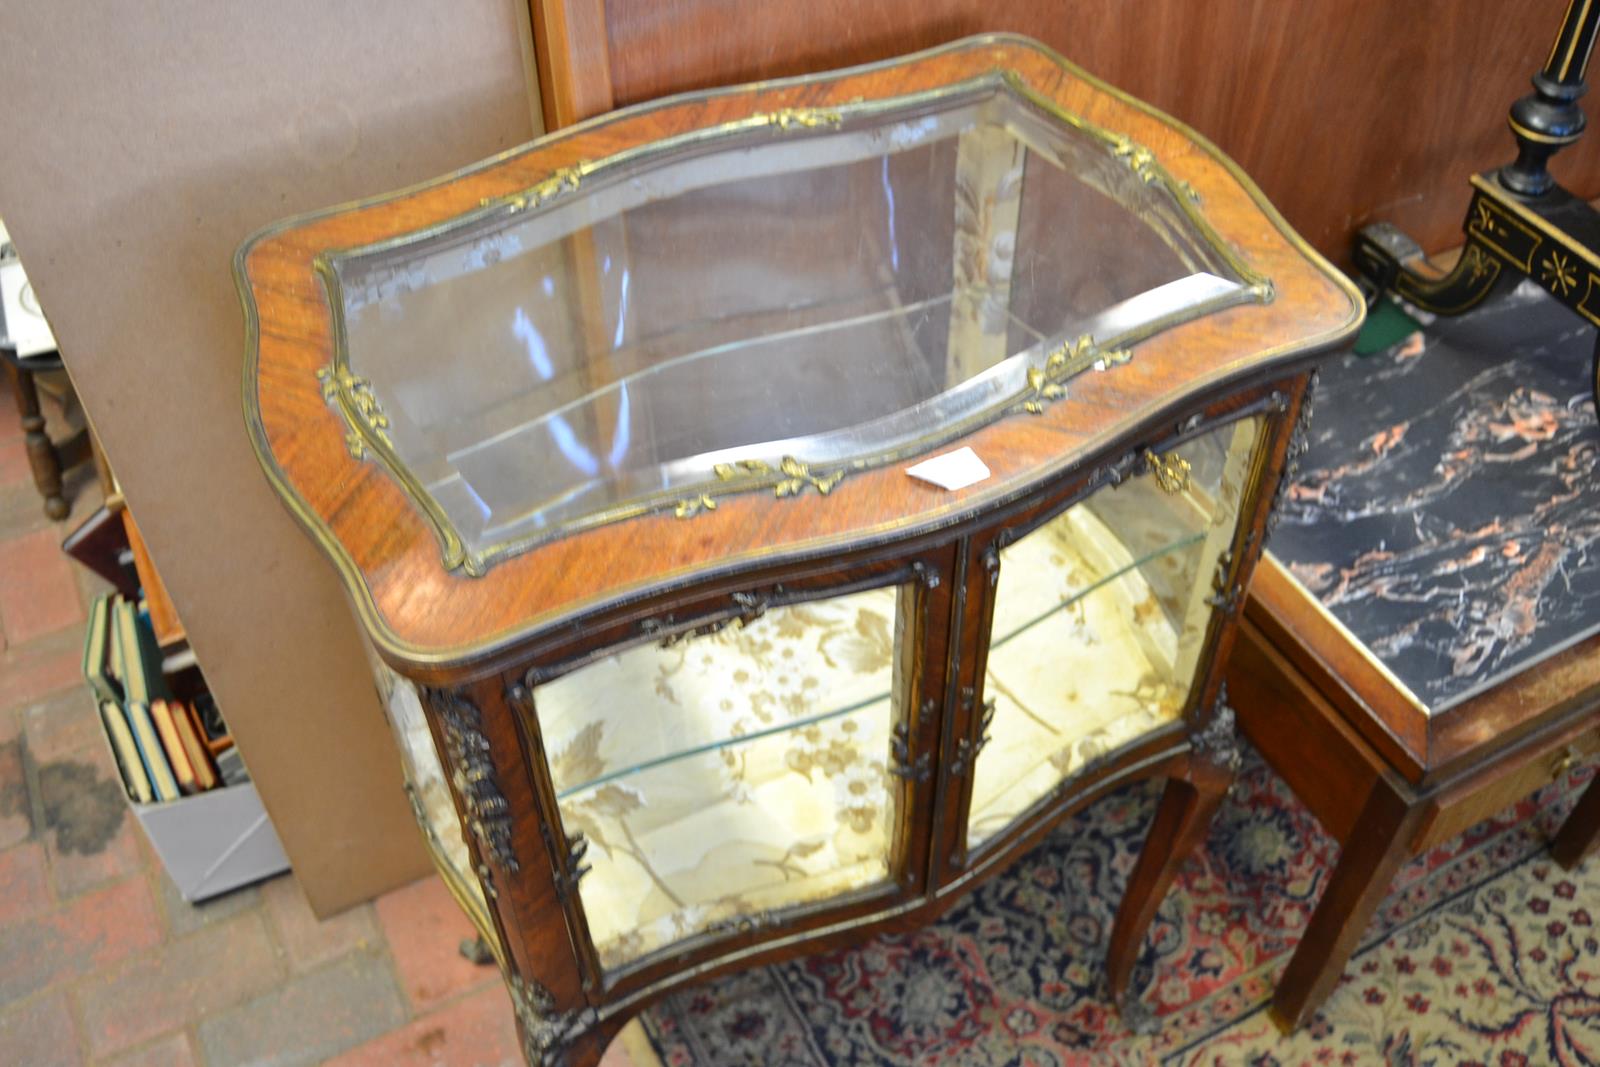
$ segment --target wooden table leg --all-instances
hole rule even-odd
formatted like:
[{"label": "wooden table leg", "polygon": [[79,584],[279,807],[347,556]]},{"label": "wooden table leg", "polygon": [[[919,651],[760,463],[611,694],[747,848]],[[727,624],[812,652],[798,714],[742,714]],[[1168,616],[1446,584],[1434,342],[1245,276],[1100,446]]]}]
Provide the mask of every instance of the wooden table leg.
[{"label": "wooden table leg", "polygon": [[1578,866],[1600,841],[1600,774],[1590,782],[1551,845],[1551,856],[1564,868],[1570,870]]},{"label": "wooden table leg", "polygon": [[1269,1014],[1284,1033],[1293,1032],[1314,1013],[1334,987],[1400,866],[1410,858],[1416,827],[1427,806],[1404,798],[1386,779],[1380,778],[1374,785],[1303,936],[1278,983]]},{"label": "wooden table leg", "polygon": [[1106,968],[1108,994],[1118,1005],[1126,1025],[1139,1030],[1144,1019],[1128,989],[1132,972],[1149,927],[1182,864],[1204,840],[1214,813],[1228,793],[1239,766],[1237,749],[1219,760],[1208,753],[1192,755],[1189,777],[1169,779],[1150,830],[1115,919],[1108,946]]},{"label": "wooden table leg", "polygon": [[25,444],[36,488],[44,500],[44,511],[51,520],[58,521],[67,518],[69,508],[63,494],[60,460],[46,430],[33,374],[7,362],[25,437]]}]

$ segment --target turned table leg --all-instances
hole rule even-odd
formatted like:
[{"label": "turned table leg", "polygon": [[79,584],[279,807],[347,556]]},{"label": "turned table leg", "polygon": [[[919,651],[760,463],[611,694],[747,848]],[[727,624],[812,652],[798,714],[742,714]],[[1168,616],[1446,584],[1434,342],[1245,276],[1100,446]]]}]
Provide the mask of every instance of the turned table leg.
[{"label": "turned table leg", "polygon": [[1336,984],[1379,904],[1386,896],[1396,871],[1410,858],[1415,829],[1426,806],[1410,803],[1381,778],[1373,787],[1306,930],[1277,986],[1270,1014],[1285,1033],[1298,1029],[1318,1008]]},{"label": "turned table leg", "polygon": [[59,456],[46,431],[33,374],[7,361],[25,440],[25,444],[35,485],[43,498],[45,514],[52,520],[58,521],[67,518],[69,509],[63,494],[62,475]]},{"label": "turned table leg", "polygon": [[1600,840],[1600,774],[1590,782],[1551,845],[1551,856],[1564,868],[1570,870],[1579,865]]},{"label": "turned table leg", "polygon": [[1204,840],[1212,819],[1235,779],[1240,763],[1232,710],[1221,702],[1210,726],[1194,739],[1186,776],[1169,779],[1150,830],[1113,925],[1107,952],[1107,990],[1128,1025],[1138,1030],[1143,1023],[1135,998],[1128,988],[1135,963],[1152,920],[1183,863]]}]

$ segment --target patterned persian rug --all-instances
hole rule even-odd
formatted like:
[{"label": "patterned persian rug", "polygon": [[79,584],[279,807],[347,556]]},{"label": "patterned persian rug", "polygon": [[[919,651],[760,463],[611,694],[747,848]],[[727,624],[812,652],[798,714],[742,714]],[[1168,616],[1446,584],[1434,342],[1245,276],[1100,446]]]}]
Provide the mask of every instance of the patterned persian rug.
[{"label": "patterned persian rug", "polygon": [[1534,1065],[1600,1062],[1600,942],[1591,913],[1600,914],[1600,858],[1570,875],[1549,861],[1545,846],[1592,771],[1582,770],[1405,867],[1337,988],[1315,1020],[1292,1038],[1281,1038],[1263,1010],[1339,851],[1279,778],[1252,757],[1201,851],[1187,866],[1156,919],[1137,977],[1157,1024],[1149,1036],[1128,1032],[1099,991],[1104,941],[1154,808],[1157,784],[1134,786],[1091,807],[932,925],[911,934],[879,937],[858,948],[743,973],[679,992],[645,1014],[645,1028],[668,1067],[924,1067],[1065,1067],[1076,1064],[1437,1064]]}]

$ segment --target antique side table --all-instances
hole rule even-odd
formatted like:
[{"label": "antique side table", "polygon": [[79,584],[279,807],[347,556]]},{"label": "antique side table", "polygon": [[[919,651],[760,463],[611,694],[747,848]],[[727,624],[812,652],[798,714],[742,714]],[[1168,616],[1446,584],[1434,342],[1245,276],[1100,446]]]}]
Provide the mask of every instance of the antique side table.
[{"label": "antique side table", "polygon": [[1142,775],[1170,781],[1107,949],[1112,989],[1123,989],[1153,910],[1231,779],[1238,760],[1220,674],[1313,358],[1350,340],[1364,316],[1358,293],[1297,239],[1234,166],[1191,132],[1021,38],[982,36],[888,64],[665,100],[599,118],[419,188],[275,225],[246,242],[235,262],[248,322],[246,421],[268,478],[337,568],[365,630],[426,840],[505,970],[530,1063],[592,1063],[629,1015],[682,982],[923,922],[1039,839],[1061,816]]},{"label": "antique side table", "polygon": [[[1286,1030],[1306,1022],[1332,990],[1401,865],[1552,781],[1568,779],[1600,746],[1600,571],[1593,557],[1600,538],[1600,433],[1590,395],[1588,328],[1529,284],[1458,319],[1443,318],[1387,353],[1332,361],[1322,369],[1312,432],[1291,461],[1291,483],[1268,554],[1257,568],[1226,678],[1244,733],[1344,848],[1273,997],[1272,1017]],[[1590,785],[1552,847],[1558,862],[1579,863],[1600,835],[1600,789]]]}]

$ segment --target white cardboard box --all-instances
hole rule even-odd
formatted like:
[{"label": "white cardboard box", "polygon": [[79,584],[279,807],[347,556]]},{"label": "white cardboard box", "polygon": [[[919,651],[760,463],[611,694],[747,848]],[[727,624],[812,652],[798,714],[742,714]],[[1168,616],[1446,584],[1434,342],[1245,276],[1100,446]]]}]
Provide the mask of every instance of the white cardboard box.
[{"label": "white cardboard box", "polygon": [[[164,803],[141,804],[129,798],[130,807],[183,898],[193,904],[288,870],[290,864],[253,782],[220,787]],[[113,744],[106,736],[108,751]]]},{"label": "white cardboard box", "polygon": [[[288,870],[291,865],[252,781],[232,786],[223,786],[163,803],[141,804],[129,797],[129,805],[182,897],[193,904]],[[106,735],[103,716],[97,716],[114,766],[120,766],[111,738]]]},{"label": "white cardboard box", "polygon": [[183,898],[193,904],[290,869],[290,864],[253,782],[221,787],[167,803],[143,805],[129,801],[136,816]]}]

